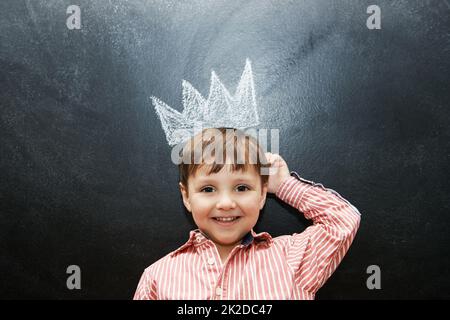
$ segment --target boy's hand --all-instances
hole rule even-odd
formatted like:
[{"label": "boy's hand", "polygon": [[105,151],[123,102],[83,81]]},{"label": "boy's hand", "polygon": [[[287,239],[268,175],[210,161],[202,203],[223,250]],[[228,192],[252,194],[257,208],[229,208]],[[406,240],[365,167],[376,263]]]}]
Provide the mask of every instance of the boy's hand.
[{"label": "boy's hand", "polygon": [[290,177],[290,172],[287,165],[285,161],[280,155],[267,152],[265,155],[267,159],[269,164],[271,165],[270,170],[271,174],[269,175],[267,192],[272,193],[276,193],[279,187],[284,180]]}]

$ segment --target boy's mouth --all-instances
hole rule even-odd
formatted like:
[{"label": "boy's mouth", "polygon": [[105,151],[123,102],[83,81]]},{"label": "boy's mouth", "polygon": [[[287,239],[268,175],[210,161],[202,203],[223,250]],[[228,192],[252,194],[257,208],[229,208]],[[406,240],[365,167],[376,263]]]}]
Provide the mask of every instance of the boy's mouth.
[{"label": "boy's mouth", "polygon": [[238,216],[236,217],[213,217],[212,219],[214,220],[221,225],[230,225],[234,223],[241,218]]}]

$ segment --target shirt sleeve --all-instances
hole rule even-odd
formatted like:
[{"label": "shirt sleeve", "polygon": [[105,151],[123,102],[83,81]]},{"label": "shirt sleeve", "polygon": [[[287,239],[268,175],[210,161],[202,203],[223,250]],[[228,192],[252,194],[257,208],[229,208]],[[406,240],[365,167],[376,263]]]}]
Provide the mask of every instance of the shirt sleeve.
[{"label": "shirt sleeve", "polygon": [[355,236],[360,224],[360,213],[356,208],[332,189],[328,189],[319,184],[303,179],[293,172],[296,177],[291,176],[282,183],[276,193],[277,197],[303,213],[306,218],[312,220],[314,224],[301,233],[296,233],[289,237],[286,248],[288,264],[293,270],[296,285],[314,294],[334,272],[348,250]]},{"label": "shirt sleeve", "polygon": [[157,300],[157,289],[156,282],[151,275],[151,269],[149,266],[144,272],[141,277],[134,295],[133,300]]}]

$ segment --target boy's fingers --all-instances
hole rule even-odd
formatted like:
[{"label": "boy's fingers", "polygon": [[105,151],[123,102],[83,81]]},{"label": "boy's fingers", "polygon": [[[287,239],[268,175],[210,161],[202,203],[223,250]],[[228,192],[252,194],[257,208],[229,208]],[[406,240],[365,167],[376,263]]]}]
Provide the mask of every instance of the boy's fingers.
[{"label": "boy's fingers", "polygon": [[281,157],[277,154],[275,154],[268,152],[265,154],[268,161],[271,162],[272,162],[280,158]]},{"label": "boy's fingers", "polygon": [[269,152],[265,153],[266,157],[266,158],[271,167],[282,167],[283,165],[283,161],[282,157],[278,154],[275,154]]},{"label": "boy's fingers", "polygon": [[273,153],[269,153],[269,152],[265,154],[266,156],[266,158],[269,164],[272,164],[273,159],[272,154]]}]

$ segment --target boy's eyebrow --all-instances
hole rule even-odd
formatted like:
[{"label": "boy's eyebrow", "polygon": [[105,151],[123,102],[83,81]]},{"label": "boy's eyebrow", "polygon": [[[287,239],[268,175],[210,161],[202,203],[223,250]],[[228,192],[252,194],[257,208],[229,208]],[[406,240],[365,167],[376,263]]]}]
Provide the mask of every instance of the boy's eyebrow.
[{"label": "boy's eyebrow", "polygon": [[209,182],[215,182],[219,180],[217,179],[216,179],[208,177],[197,177],[194,181],[200,184],[208,183]]},{"label": "boy's eyebrow", "polygon": [[251,183],[256,181],[255,180],[254,177],[247,176],[249,177],[243,177],[235,178],[234,181],[238,181],[249,182]]},{"label": "boy's eyebrow", "polygon": [[[208,176],[198,177],[197,178],[198,183],[201,184],[207,183],[210,182],[216,182],[220,181],[220,179],[211,177],[209,174]],[[233,182],[242,182],[251,183],[256,182],[254,178],[250,176],[240,176],[242,177],[237,177],[232,179]]]}]

